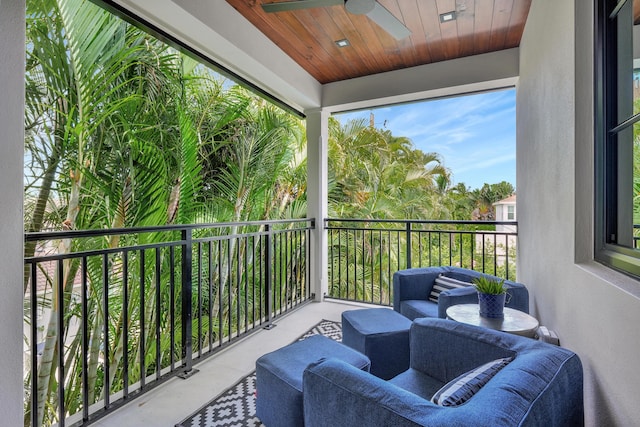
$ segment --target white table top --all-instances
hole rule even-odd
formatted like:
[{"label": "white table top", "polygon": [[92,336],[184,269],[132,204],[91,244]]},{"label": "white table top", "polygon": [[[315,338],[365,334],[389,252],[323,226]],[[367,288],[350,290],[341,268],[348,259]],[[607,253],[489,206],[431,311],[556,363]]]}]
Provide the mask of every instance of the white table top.
[{"label": "white table top", "polygon": [[505,307],[504,310],[504,318],[490,318],[479,316],[479,304],[461,304],[448,307],[446,313],[448,318],[459,322],[473,325],[486,327],[492,329],[528,337],[534,337],[539,324],[537,319],[521,311]]}]

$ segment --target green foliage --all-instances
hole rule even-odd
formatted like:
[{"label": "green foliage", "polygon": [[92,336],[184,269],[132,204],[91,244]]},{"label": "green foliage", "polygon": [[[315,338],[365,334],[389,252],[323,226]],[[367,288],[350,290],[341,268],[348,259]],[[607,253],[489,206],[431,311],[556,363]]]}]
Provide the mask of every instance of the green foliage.
[{"label": "green foliage", "polygon": [[372,127],[364,120],[351,120],[343,124],[334,118],[330,118],[328,159],[329,173],[329,209],[331,217],[347,218],[398,219],[442,219],[465,220],[478,219],[491,220],[496,218],[492,204],[515,193],[514,186],[505,181],[495,184],[486,184],[480,189],[470,190],[462,182],[451,188],[451,172],[445,167],[441,156],[436,153],[425,153],[415,148],[409,138],[392,135],[390,131]]},{"label": "green foliage", "polygon": [[507,289],[504,285],[504,279],[496,280],[483,276],[472,279],[473,286],[474,285],[478,292],[487,294],[496,295],[506,294]]},{"label": "green foliage", "polygon": [[[25,128],[25,227],[27,231],[105,229],[185,223],[242,221],[306,216],[306,167],[304,129],[300,120],[254,96],[90,2],[83,0],[28,0],[27,5],[27,42]],[[108,385],[112,394],[123,389],[123,360],[128,360],[130,384],[169,365],[170,355],[180,359],[179,348],[171,346],[167,331],[176,331],[176,342],[180,342],[180,306],[172,320],[168,303],[181,289],[171,289],[170,282],[180,283],[180,274],[170,278],[170,271],[180,271],[180,247],[172,257],[167,248],[160,251],[125,252],[114,252],[105,260],[89,256],[85,272],[77,260],[65,262],[63,282],[59,284],[57,271],[43,271],[47,287],[38,298],[39,309],[45,314],[39,322],[44,347],[37,370],[25,376],[38,375],[38,390],[25,389],[25,425],[29,424],[31,411],[37,411],[38,426],[57,422],[57,347],[60,339],[65,342],[65,410],[71,415],[82,409],[82,393],[88,393],[90,405],[99,400]],[[238,285],[249,283],[247,276],[237,277],[237,266],[256,256],[257,243],[224,247],[225,257],[218,257],[214,246],[211,262],[222,258],[225,264],[207,273],[206,281],[226,303],[223,313],[209,312],[219,304],[194,291],[196,312],[212,315],[208,318],[194,320],[194,330],[204,331],[205,340],[194,340],[197,350],[209,343],[209,330],[213,340],[220,340],[243,327],[246,303],[254,298],[253,291]],[[50,250],[60,254],[127,247],[177,239],[172,233],[129,235],[56,242]],[[87,273],[88,297],[86,313],[90,346],[86,355],[81,352],[81,334],[72,335],[83,316],[76,280],[80,271]],[[304,272],[298,261],[290,261],[280,287],[292,286]],[[86,357],[89,390],[82,390],[82,360]],[[28,243],[25,248],[25,257],[41,254],[44,249]],[[60,311],[67,336],[59,337],[56,331]],[[38,393],[39,408],[30,408],[30,393]],[[64,305],[53,304],[60,289],[64,292]],[[289,299],[302,292],[296,288],[283,291]],[[290,241],[289,251],[302,243],[300,238]],[[105,317],[102,310],[107,296],[110,315]],[[219,318],[233,318],[233,324],[219,324]],[[26,268],[24,288],[27,293],[30,272]],[[154,333],[155,325],[164,333],[158,341]],[[160,262],[160,276],[155,277],[155,261]],[[32,312],[25,311],[25,321],[30,324]],[[128,331],[128,348],[124,348],[124,331]],[[130,275],[122,275],[125,261]],[[160,359],[156,359],[156,345],[160,346]],[[241,232],[238,228],[219,233]]]},{"label": "green foliage", "polygon": [[341,125],[336,118],[331,118],[329,124],[329,143],[328,156],[330,189],[329,196],[330,217],[387,219],[398,218],[420,218],[447,217],[438,199],[438,190],[448,181],[449,173],[443,166],[439,155],[435,153],[426,153],[416,149],[408,138],[393,136],[390,131],[378,129],[370,126],[363,120],[353,120]]}]

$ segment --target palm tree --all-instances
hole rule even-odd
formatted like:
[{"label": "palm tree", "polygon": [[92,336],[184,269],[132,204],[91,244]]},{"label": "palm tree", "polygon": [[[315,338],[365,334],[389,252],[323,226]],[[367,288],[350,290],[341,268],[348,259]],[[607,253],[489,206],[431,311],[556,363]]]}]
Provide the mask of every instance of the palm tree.
[{"label": "palm tree", "polygon": [[[180,54],[85,0],[34,0],[28,2],[28,39],[25,180],[25,231],[52,229],[103,229],[184,223],[242,221],[306,215],[306,159],[303,123],[243,89],[231,85],[191,59]],[[45,318],[44,348],[37,371],[29,374],[37,377],[37,409],[26,405],[25,426],[35,411],[37,426],[54,422],[58,413],[57,388],[65,382],[64,413],[73,415],[82,405],[81,393],[89,395],[89,403],[123,388],[123,358],[129,361],[128,382],[133,383],[165,363],[168,354],[177,352],[166,339],[161,342],[160,360],[155,357],[156,335],[149,330],[157,324],[162,331],[173,326],[180,336],[180,328],[167,316],[169,256],[159,253],[162,277],[143,277],[141,271],[153,271],[154,259],[142,259],[143,251],[116,252],[105,259],[89,256],[85,268],[78,261],[62,263],[62,281],[57,283],[57,272],[46,277],[52,287],[38,298]],[[55,250],[57,254],[159,242],[172,237],[153,232],[132,236],[61,241]],[[74,282],[84,275],[87,279],[86,338],[69,326],[78,323],[82,312]],[[232,247],[237,262],[260,253],[237,245]],[[82,390],[83,358],[87,360],[88,389]],[[57,367],[59,343],[64,348],[64,367]],[[31,257],[36,252],[36,245],[26,247],[24,256]],[[36,321],[36,312],[26,313],[25,322]],[[25,294],[29,288],[30,271],[25,271]],[[83,354],[82,339],[89,341],[88,355]],[[130,265],[125,278],[123,263]],[[227,278],[219,282],[229,289]],[[108,296],[108,311],[102,310]],[[157,310],[158,295],[163,305]]]},{"label": "palm tree", "polygon": [[503,181],[496,184],[484,184],[482,188],[472,191],[471,196],[472,200],[475,202],[475,206],[478,211],[477,215],[478,219],[491,220],[495,219],[495,214],[493,204],[494,203],[516,193],[514,187],[508,182]]},{"label": "palm tree", "polygon": [[393,136],[390,131],[376,129],[370,126],[363,120],[352,120],[342,125],[333,117],[330,122],[329,155],[330,182],[336,181],[330,194],[330,210],[338,216],[349,216],[355,218],[432,218],[434,213],[438,211],[438,206],[431,203],[429,196],[437,191],[437,179],[444,176],[448,180],[449,173],[443,166],[439,155],[435,153],[426,153],[415,149],[409,138]]},{"label": "palm tree", "polygon": [[[34,194],[34,208],[28,215],[27,231],[40,231],[44,226],[67,229],[105,228],[164,223],[165,217],[172,166],[177,160],[166,159],[164,143],[171,143],[171,124],[166,129],[158,126],[158,115],[176,116],[159,108],[168,104],[160,99],[172,99],[175,92],[171,88],[178,69],[177,54],[168,52],[148,37],[90,3],[78,0],[52,1],[28,2],[29,65],[26,76],[29,96],[26,110],[27,160],[35,173],[27,179],[26,191]],[[30,392],[38,394],[39,407],[27,411],[37,411],[38,426],[53,417],[60,402],[52,399],[58,386],[53,375],[57,368],[56,347],[63,339],[67,353],[64,375],[68,390],[78,390],[80,366],[79,335],[69,336],[70,316],[65,316],[65,325],[57,324],[58,312],[74,313],[72,294],[78,264],[64,261],[62,283],[58,283],[56,273],[50,296],[50,312],[43,352],[38,370],[38,389]],[[117,365],[123,353],[119,332],[128,327],[122,318],[107,318],[99,310],[103,293],[100,289],[102,266],[90,259],[86,273],[91,284],[88,313],[90,326],[89,385],[90,404],[96,395],[100,354],[108,354],[111,359],[105,362]],[[118,237],[105,242],[87,240],[82,244],[94,247],[118,247]],[[78,407],[75,392],[65,395],[66,412],[73,413]],[[77,249],[71,240],[62,240],[56,251],[61,255]],[[105,322],[115,331],[110,342],[101,344]],[[112,289],[121,285],[120,273],[115,268],[112,272]],[[57,209],[47,213],[47,202],[53,196]],[[57,306],[58,292],[63,292],[63,306]],[[26,247],[26,256],[34,255],[35,247]],[[105,381],[113,384],[116,368]]]}]

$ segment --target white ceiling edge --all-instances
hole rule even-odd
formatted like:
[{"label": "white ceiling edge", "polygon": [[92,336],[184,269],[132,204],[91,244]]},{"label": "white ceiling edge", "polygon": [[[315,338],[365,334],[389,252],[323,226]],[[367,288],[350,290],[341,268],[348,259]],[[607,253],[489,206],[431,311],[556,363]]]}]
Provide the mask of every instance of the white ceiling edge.
[{"label": "white ceiling edge", "polygon": [[347,80],[327,84],[323,86],[322,106],[333,113],[436,98],[446,97],[516,86],[519,73],[519,48],[514,48],[501,51],[419,66]]},{"label": "white ceiling edge", "polygon": [[208,57],[297,110],[302,111],[320,107],[322,89],[322,85],[288,56],[224,0],[114,0],[119,4],[145,20]]}]

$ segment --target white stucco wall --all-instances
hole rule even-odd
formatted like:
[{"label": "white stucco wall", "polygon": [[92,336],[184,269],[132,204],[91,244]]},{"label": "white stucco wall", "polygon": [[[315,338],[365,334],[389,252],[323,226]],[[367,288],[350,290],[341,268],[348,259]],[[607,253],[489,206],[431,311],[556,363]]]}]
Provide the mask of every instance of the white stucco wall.
[{"label": "white stucco wall", "polygon": [[531,292],[531,310],[543,324],[558,332],[562,344],[579,354],[585,369],[585,417],[587,426],[622,426],[639,425],[640,407],[637,403],[637,388],[640,378],[637,362],[640,351],[640,283],[593,262],[593,115],[592,0],[533,0],[520,49],[520,77],[517,89],[517,162],[519,242],[518,279],[527,284]]},{"label": "white stucco wall", "polygon": [[0,68],[0,149],[0,169],[2,176],[0,183],[0,230],[2,255],[0,259],[0,363],[0,426],[22,426],[22,398],[23,394],[22,377],[22,242],[23,223],[22,208],[24,127],[24,88],[25,4],[24,0],[0,0],[0,57],[2,61]]}]

